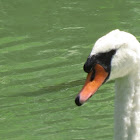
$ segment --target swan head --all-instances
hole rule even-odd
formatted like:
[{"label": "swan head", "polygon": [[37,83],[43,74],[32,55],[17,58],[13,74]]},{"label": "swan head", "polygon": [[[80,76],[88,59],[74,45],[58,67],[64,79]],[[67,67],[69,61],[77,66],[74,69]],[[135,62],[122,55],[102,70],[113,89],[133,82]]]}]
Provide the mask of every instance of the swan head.
[{"label": "swan head", "polygon": [[106,35],[98,39],[95,44],[88,58],[83,67],[84,71],[88,73],[87,79],[82,89],[75,99],[75,103],[79,106],[81,105],[91,97],[98,89],[101,85],[107,81],[116,79],[127,75],[138,68],[135,67],[138,66],[140,61],[140,45],[136,38],[131,34],[117,29],[112,31]]}]

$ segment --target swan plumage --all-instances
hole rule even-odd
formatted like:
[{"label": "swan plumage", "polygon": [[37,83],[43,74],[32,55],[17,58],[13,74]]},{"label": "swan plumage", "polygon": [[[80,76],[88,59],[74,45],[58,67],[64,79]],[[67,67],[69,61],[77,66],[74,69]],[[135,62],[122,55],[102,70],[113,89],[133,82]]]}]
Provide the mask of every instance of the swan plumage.
[{"label": "swan plumage", "polygon": [[[104,36],[100,38],[96,41],[92,50],[84,66],[84,70],[88,73],[88,76],[85,84],[83,88],[77,96],[75,101],[77,105],[81,105],[92,96],[103,83],[111,80],[115,80],[115,109],[114,118],[115,116],[114,139],[117,140],[140,140],[140,44],[136,38],[136,37],[131,34],[117,29],[112,31]],[[103,76],[99,76],[102,73],[109,74],[103,78]],[[99,84],[101,77],[103,81]],[[98,67],[102,67],[99,70]],[[92,88],[96,88],[93,91]],[[98,72],[98,76],[96,76]]]}]

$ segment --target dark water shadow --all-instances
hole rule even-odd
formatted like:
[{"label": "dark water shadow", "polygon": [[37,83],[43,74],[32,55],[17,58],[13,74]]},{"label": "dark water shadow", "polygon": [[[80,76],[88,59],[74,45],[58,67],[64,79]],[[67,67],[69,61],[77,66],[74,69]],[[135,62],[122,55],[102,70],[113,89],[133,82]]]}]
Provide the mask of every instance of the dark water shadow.
[{"label": "dark water shadow", "polygon": [[58,85],[54,86],[45,87],[39,90],[31,92],[27,92],[23,93],[15,94],[11,96],[6,96],[8,97],[12,97],[23,96],[30,97],[35,96],[39,96],[45,94],[49,94],[55,92],[61,91],[62,90],[69,89],[69,88],[78,86],[83,85],[83,84],[85,80],[86,79],[79,79],[79,80],[67,82],[68,83],[62,83]]}]

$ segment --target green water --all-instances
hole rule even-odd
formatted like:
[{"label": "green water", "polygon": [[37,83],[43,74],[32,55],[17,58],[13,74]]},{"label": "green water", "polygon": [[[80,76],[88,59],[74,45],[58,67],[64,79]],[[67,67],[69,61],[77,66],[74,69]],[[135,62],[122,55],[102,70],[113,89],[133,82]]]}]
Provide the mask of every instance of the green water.
[{"label": "green water", "polygon": [[137,0],[129,1],[121,0],[68,0],[0,0],[0,139],[3,140],[113,140],[113,129],[114,92],[114,82],[104,84],[94,96],[82,107],[77,107],[74,102],[76,96],[82,87],[86,76],[82,68],[85,61],[88,56],[95,41],[100,37],[110,31],[117,28],[130,32],[140,39],[140,2]]}]

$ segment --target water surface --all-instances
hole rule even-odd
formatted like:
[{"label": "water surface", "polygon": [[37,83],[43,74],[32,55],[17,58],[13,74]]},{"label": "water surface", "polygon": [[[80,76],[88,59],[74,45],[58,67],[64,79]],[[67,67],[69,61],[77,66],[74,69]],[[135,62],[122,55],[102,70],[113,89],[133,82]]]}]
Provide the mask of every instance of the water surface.
[{"label": "water surface", "polygon": [[120,0],[116,1],[109,0],[105,1],[89,0],[85,1],[77,0],[39,0],[23,0],[25,1],[17,0],[12,1],[8,0],[0,0],[0,139],[7,140],[113,140],[114,90],[114,81],[103,85],[95,95],[82,107],[77,107],[74,103],[75,97],[83,86],[86,75],[82,68],[84,63],[90,52],[95,41],[100,37],[110,31],[117,28],[130,32],[140,39],[140,32],[139,28],[140,22],[140,4],[137,0],[131,1]]}]

